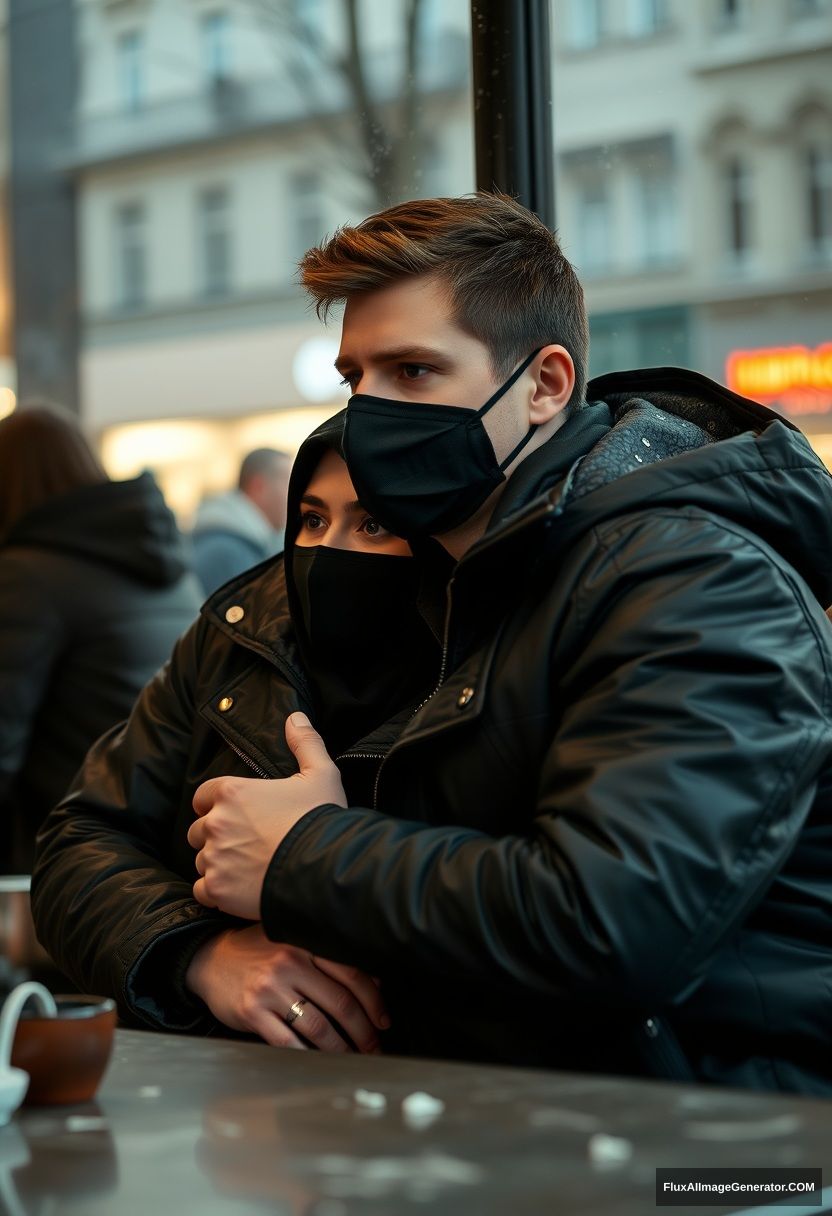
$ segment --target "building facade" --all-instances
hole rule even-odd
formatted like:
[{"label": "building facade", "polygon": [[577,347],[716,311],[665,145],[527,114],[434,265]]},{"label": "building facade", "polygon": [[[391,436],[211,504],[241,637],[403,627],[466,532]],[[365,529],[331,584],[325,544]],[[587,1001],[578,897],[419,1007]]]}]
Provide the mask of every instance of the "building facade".
[{"label": "building facade", "polygon": [[[173,503],[186,517],[204,492],[228,485],[244,450],[266,444],[290,449],[346,399],[332,365],[334,349],[295,283],[297,259],[329,230],[413,193],[463,193],[473,184],[466,0],[423,4],[409,57],[404,5],[380,0],[364,6],[359,46],[351,47],[344,0],[119,0],[76,0],[81,80],[74,147],[67,161],[77,187],[82,337],[80,356],[83,415],[101,437],[105,458],[116,474],[127,475],[145,464],[156,469]],[[355,111],[358,87],[372,98],[372,130]]]},{"label": "building facade", "polygon": [[596,374],[622,366],[681,364],[695,368],[794,417],[828,460],[832,453],[832,4],[823,0],[576,0],[556,7],[555,110],[557,124],[559,220],[564,241],[586,284],[592,327],[591,370]]}]

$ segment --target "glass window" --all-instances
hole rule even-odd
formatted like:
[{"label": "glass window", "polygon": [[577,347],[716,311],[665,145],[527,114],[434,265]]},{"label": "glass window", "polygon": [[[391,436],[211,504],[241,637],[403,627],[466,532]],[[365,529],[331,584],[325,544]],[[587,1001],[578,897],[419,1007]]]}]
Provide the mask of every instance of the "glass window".
[{"label": "glass window", "polygon": [[116,293],[118,305],[125,309],[134,309],[142,307],[146,303],[147,283],[146,231],[145,209],[142,203],[131,202],[118,206],[115,217],[116,239]]},{"label": "glass window", "polygon": [[605,34],[605,0],[570,0],[569,11],[569,41],[574,48],[591,48],[600,44]]},{"label": "glass window", "polygon": [[305,42],[314,44],[319,41],[322,33],[323,13],[323,7],[322,0],[287,0],[288,28],[293,31],[299,36],[301,43]]},{"label": "glass window", "polygon": [[660,265],[674,261],[678,256],[678,218],[674,172],[648,170],[637,173],[637,202],[639,215],[640,259],[644,265]]},{"label": "glass window", "polygon": [[200,246],[201,290],[204,295],[219,295],[227,293],[231,287],[231,220],[229,191],[224,187],[212,187],[201,192],[198,202],[198,229]]},{"label": "glass window", "polygon": [[795,20],[800,20],[823,15],[828,6],[827,0],[790,0],[789,8],[790,16]]},{"label": "glass window", "polygon": [[717,0],[717,25],[724,29],[731,29],[739,27],[744,21],[746,13],[745,6],[745,0]]},{"label": "glass window", "polygon": [[832,254],[832,147],[812,146],[806,152],[807,194],[808,198],[808,229],[810,247],[814,252],[828,255]]},{"label": "glass window", "polygon": [[611,238],[610,234],[611,206],[607,183],[600,178],[582,184],[579,189],[578,206],[578,259],[579,269],[586,274],[599,274],[608,271],[611,266]]},{"label": "glass window", "polygon": [[648,37],[659,32],[667,26],[668,22],[667,0],[630,0],[629,17],[630,32],[633,37]]},{"label": "glass window", "polygon": [[204,14],[201,21],[201,33],[203,66],[206,77],[210,82],[226,79],[230,75],[231,67],[230,34],[230,23],[229,14],[221,9]]},{"label": "glass window", "polygon": [[123,110],[133,113],[137,112],[144,104],[144,38],[140,30],[129,30],[119,36],[117,44],[117,61],[119,94]]},{"label": "glass window", "polygon": [[305,171],[295,175],[291,182],[290,197],[292,222],[291,241],[292,260],[297,261],[306,251],[320,242],[326,227],[320,176],[314,172]]},{"label": "glass window", "polygon": [[751,249],[752,237],[753,176],[749,165],[741,156],[735,156],[728,160],[724,167],[725,198],[727,222],[727,241],[729,250],[738,260],[746,257]]}]

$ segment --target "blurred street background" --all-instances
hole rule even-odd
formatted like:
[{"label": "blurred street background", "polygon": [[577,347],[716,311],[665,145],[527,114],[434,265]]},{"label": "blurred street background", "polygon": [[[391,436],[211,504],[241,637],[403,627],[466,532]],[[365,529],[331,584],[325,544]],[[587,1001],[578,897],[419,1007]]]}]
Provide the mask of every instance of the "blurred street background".
[{"label": "blurred street background", "polygon": [[[78,411],[111,476],[124,479],[150,468],[186,528],[203,496],[233,484],[242,454],[261,445],[293,452],[306,434],[347,400],[333,368],[338,324],[322,327],[294,282],[298,257],[339,225],[411,196],[466,193],[475,186],[468,0],[0,0],[0,415],[24,398],[43,397]],[[828,0],[551,0],[557,229],[586,286],[592,326],[591,373],[665,363],[694,367],[793,418],[832,464],[832,3]]]}]

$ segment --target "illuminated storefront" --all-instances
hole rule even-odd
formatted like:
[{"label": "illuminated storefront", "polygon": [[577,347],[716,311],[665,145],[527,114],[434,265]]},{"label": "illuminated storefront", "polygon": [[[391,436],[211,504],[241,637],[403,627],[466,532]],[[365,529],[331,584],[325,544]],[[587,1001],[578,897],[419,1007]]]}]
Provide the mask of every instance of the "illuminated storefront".
[{"label": "illuminated storefront", "polygon": [[832,341],[812,346],[798,344],[735,350],[728,355],[725,366],[725,383],[731,390],[773,408],[796,423],[803,430],[822,459],[832,467]]}]

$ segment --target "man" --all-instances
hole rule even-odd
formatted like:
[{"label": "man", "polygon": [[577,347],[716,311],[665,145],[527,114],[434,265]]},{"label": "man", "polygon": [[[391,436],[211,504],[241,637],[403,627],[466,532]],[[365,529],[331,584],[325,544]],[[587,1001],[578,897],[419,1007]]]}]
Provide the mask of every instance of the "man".
[{"label": "man", "polygon": [[339,232],[302,262],[303,281],[322,311],[345,302],[339,368],[351,389],[343,451],[360,500],[383,526],[406,537],[436,564],[421,600],[444,646],[435,690],[394,740],[367,738],[362,749],[374,771],[373,806],[348,806],[339,771],[305,717],[293,714],[286,729],[300,772],[282,780],[221,778],[204,783],[195,796],[196,897],[205,907],[261,922],[269,938],[355,965],[380,978],[401,1049],[470,1058],[683,1077],[830,1095],[832,852],[827,789],[832,761],[832,647],[824,609],[832,600],[832,481],[801,435],[774,414],[690,372],[659,369],[602,377],[585,392],[586,322],[580,286],[552,235],[526,210],[502,196],[406,203]]},{"label": "man", "polygon": [[248,453],[241,465],[237,489],[205,500],[199,508],[192,535],[194,565],[206,596],[237,575],[281,551],[286,521],[286,498],[291,461],[286,453],[270,448],[261,448]]}]

